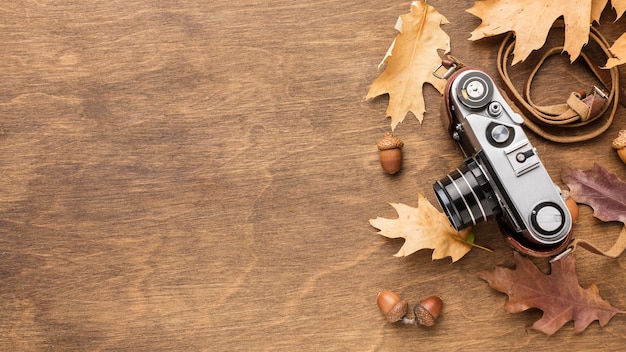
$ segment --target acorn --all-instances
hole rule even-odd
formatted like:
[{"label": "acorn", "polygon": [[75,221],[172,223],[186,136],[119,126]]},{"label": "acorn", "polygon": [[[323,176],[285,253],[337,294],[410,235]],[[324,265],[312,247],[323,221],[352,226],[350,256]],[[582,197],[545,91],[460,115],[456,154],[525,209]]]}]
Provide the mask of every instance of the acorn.
[{"label": "acorn", "polygon": [[562,194],[564,199],[565,199],[565,204],[567,208],[570,213],[572,220],[574,224],[577,220],[579,216],[579,210],[578,205],[574,199],[570,196],[570,194],[569,190],[562,190]]},{"label": "acorn", "polygon": [[434,325],[436,320],[439,316],[441,312],[443,304],[442,299],[438,296],[430,296],[414,307],[415,320],[416,320],[415,324],[430,327]]},{"label": "acorn", "polygon": [[439,296],[431,296],[425,299],[419,304],[415,305],[414,310],[415,318],[410,318],[406,316],[408,307],[408,303],[392,291],[384,290],[379,293],[377,297],[377,304],[380,310],[385,316],[388,322],[393,323],[400,321],[405,324],[416,325],[421,325],[430,327],[434,325],[442,310],[443,302]]},{"label": "acorn", "polygon": [[406,316],[408,309],[408,302],[400,298],[394,291],[384,290],[378,293],[377,300],[377,304],[380,310],[384,315],[389,323],[393,323],[402,320]]},{"label": "acorn", "polygon": [[381,140],[376,144],[379,151],[380,162],[383,169],[390,174],[394,174],[401,170],[403,160],[402,147],[404,146],[404,142],[400,139],[394,136],[392,132],[387,132]]},{"label": "acorn", "polygon": [[625,165],[626,163],[626,130],[621,130],[618,135],[619,136],[615,138],[612,143],[612,147],[616,150],[619,157]]}]

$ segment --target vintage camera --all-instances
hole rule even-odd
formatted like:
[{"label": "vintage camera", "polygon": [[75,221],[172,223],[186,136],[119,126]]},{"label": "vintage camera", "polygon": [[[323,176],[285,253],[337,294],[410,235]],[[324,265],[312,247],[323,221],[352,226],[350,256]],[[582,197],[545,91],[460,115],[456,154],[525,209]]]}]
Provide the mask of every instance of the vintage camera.
[{"label": "vintage camera", "polygon": [[434,183],[433,188],[439,203],[456,231],[494,218],[499,224],[501,231],[512,246],[522,252],[537,256],[551,256],[564,250],[571,240],[572,219],[558,187],[554,184],[539,158],[536,150],[527,138],[522,128],[523,119],[511,109],[487,74],[479,70],[468,68],[457,71],[449,80],[446,87],[442,109],[442,119],[452,138],[458,142],[466,157],[456,169]]}]

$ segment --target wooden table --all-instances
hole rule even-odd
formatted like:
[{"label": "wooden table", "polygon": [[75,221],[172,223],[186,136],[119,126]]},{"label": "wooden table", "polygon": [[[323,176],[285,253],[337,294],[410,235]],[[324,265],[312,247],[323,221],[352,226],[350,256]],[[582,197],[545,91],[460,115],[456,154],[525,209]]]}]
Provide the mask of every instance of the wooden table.
[{"label": "wooden table", "polygon": [[[410,1],[96,1],[7,1],[0,5],[0,175],[0,351],[227,351],[240,350],[375,351],[596,350],[621,350],[626,342],[626,317],[618,315],[603,329],[596,323],[576,336],[571,321],[551,338],[527,328],[542,315],[538,309],[512,315],[503,311],[506,296],[491,289],[476,274],[498,265],[513,266],[513,254],[492,222],[476,226],[477,242],[495,250],[494,254],[475,249],[459,261],[430,261],[431,250],[422,250],[406,258],[393,258],[403,241],[383,238],[368,224],[368,218],[397,216],[388,201],[416,205],[418,191],[435,203],[431,184],[461,163],[461,152],[444,132],[437,114],[441,96],[431,87],[424,88],[428,111],[421,126],[411,115],[395,131],[406,142],[404,171],[392,177],[381,171],[375,144],[390,127],[385,115],[387,97],[364,101],[369,86],[379,73],[376,67],[395,35],[396,16],[409,12]],[[550,174],[560,186],[562,167],[590,168],[595,161],[626,180],[626,169],[609,145],[624,124],[625,109],[620,107],[615,124],[600,138],[572,145],[558,145],[529,134]],[[430,1],[451,22],[443,27],[451,38],[453,55],[496,76],[495,55],[501,36],[471,43],[467,39],[480,20],[465,12],[472,2]],[[413,304],[429,295],[441,295],[446,306],[437,325],[431,329],[388,325],[376,307],[376,294],[383,289],[393,289]],[[626,257],[607,259],[580,250],[577,268],[582,287],[596,283],[602,296],[619,308],[626,309]],[[536,94],[540,101],[559,101],[569,93],[563,84],[588,89],[588,82],[563,59],[537,83]],[[598,221],[584,205],[574,233],[609,247],[622,226]],[[624,19],[614,24],[609,11],[601,29],[612,42],[624,31]],[[546,261],[536,261],[544,271],[550,270]]]}]

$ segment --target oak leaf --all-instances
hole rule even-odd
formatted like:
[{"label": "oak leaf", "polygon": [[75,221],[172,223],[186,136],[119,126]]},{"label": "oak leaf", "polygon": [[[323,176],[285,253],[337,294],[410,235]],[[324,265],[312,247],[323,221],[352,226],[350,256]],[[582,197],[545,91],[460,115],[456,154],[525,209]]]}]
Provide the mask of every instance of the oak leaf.
[{"label": "oak leaf", "polygon": [[[616,12],[617,13],[617,17],[615,20],[619,19],[624,13],[626,10],[626,1],[622,0],[611,0],[611,4],[613,8]],[[607,0],[601,0],[606,3]],[[597,1],[601,1],[599,0],[593,0],[594,2]]]},{"label": "oak leaf", "polygon": [[445,17],[424,1],[415,1],[411,4],[410,13],[399,16],[396,26],[399,33],[392,43],[381,64],[386,64],[386,68],[371,85],[366,99],[371,99],[380,95],[389,94],[389,101],[386,116],[391,118],[391,126],[392,130],[403,121],[408,112],[412,113],[421,124],[425,110],[425,104],[423,96],[423,84],[430,83],[442,94],[445,87],[446,80],[435,77],[432,73],[442,61],[437,50],[443,50],[446,54],[450,49],[450,38],[439,26],[448,23]]},{"label": "oak leaf", "polygon": [[525,60],[532,51],[542,47],[555,20],[562,16],[565,24],[565,37],[564,50],[569,53],[572,62],[580,55],[582,48],[589,40],[590,24],[598,15],[597,8],[592,13],[592,1],[586,0],[553,1],[539,0],[485,0],[475,2],[473,7],[466,11],[482,19],[482,23],[471,33],[470,40],[475,40],[512,31],[515,33],[516,39],[512,64]]},{"label": "oak leaf", "polygon": [[617,39],[609,49],[609,51],[613,57],[608,58],[604,68],[609,68],[626,63],[626,32]]},{"label": "oak leaf", "polygon": [[601,298],[598,288],[592,283],[588,289],[583,289],[579,284],[575,269],[575,256],[571,254],[551,264],[551,273],[547,276],[539,270],[530,259],[524,257],[518,253],[514,252],[516,266],[514,270],[501,267],[497,267],[492,271],[483,271],[478,276],[488,282],[491,287],[508,295],[508,300],[504,306],[505,310],[511,313],[517,313],[532,308],[537,308],[543,311],[543,317],[532,325],[533,329],[552,335],[568,322],[574,319],[574,331],[578,333],[583,331],[594,321],[598,319],[600,326],[605,326],[613,316],[619,313],[626,313],[614,307],[607,301]]},{"label": "oak leaf", "polygon": [[608,2],[608,0],[592,0],[591,3],[591,17],[590,15],[591,25],[594,21],[599,23],[601,15]]},{"label": "oak leaf", "polygon": [[407,256],[421,249],[434,249],[431,259],[441,259],[450,256],[454,263],[470,251],[472,245],[466,242],[470,233],[470,229],[457,232],[450,224],[445,214],[439,211],[422,195],[418,193],[418,207],[414,208],[400,203],[389,203],[398,213],[398,219],[390,219],[379,217],[369,220],[370,224],[379,230],[380,235],[390,238],[405,238],[405,242],[395,256]]},{"label": "oak leaf", "polygon": [[562,179],[570,189],[570,196],[578,203],[583,203],[591,206],[594,210],[594,216],[603,221],[620,221],[626,225],[626,183],[618,178],[618,176],[596,163],[592,169],[584,171],[579,169],[569,168],[563,170]]},{"label": "oak leaf", "polygon": [[[612,55],[613,56],[608,58],[604,68],[608,69],[626,63],[626,33],[624,33],[616,40],[609,50]],[[608,0],[592,0],[592,20],[599,21],[600,15],[604,8],[608,2]],[[626,0],[612,0],[611,4],[617,15],[616,21],[623,15],[626,10]],[[596,15],[593,15],[595,11]]]}]

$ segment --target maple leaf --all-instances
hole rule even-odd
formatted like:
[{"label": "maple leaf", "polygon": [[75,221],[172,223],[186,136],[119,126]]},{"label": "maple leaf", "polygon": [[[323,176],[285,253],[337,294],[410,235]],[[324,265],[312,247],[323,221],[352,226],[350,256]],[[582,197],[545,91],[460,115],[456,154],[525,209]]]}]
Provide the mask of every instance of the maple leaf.
[{"label": "maple leaf", "polygon": [[594,321],[598,319],[600,326],[605,326],[613,316],[619,313],[626,313],[614,307],[607,301],[602,299],[596,286],[592,283],[588,289],[583,289],[579,284],[575,269],[575,256],[571,254],[551,264],[551,273],[547,276],[539,270],[530,259],[524,257],[518,253],[514,252],[516,266],[514,270],[501,267],[497,267],[492,271],[484,271],[479,274],[480,278],[488,282],[491,287],[508,295],[508,300],[504,307],[507,312],[514,313],[521,312],[531,308],[537,308],[543,311],[543,317],[533,324],[532,328],[550,335],[556,332],[570,320],[574,320],[574,331],[578,333],[583,331]]},{"label": "maple leaf", "polygon": [[512,31],[515,33],[516,39],[512,64],[525,60],[532,51],[542,47],[555,20],[562,16],[565,24],[565,37],[564,50],[569,53],[572,62],[580,55],[582,48],[589,40],[589,28],[594,16],[599,16],[596,8],[592,14],[592,1],[586,0],[550,1],[539,0],[486,0],[475,2],[473,7],[466,11],[482,19],[482,23],[471,33],[470,40],[475,40]]},{"label": "maple leaf", "polygon": [[470,251],[472,245],[466,242],[470,232],[469,228],[458,233],[450,224],[445,214],[439,211],[422,195],[418,193],[418,207],[414,208],[400,203],[389,203],[398,213],[398,219],[390,219],[379,217],[369,220],[370,224],[379,230],[380,235],[390,238],[405,238],[405,242],[395,256],[407,256],[421,249],[433,249],[432,260],[440,259],[451,256],[453,263]]},{"label": "maple leaf", "polygon": [[399,16],[396,26],[399,33],[392,43],[381,64],[386,63],[386,68],[371,85],[366,99],[370,99],[383,94],[389,94],[389,101],[386,116],[391,117],[391,125],[392,131],[404,119],[408,112],[412,113],[421,124],[425,110],[425,105],[423,95],[423,84],[430,83],[442,94],[445,87],[446,80],[435,77],[431,72],[442,62],[437,50],[443,50],[446,54],[450,49],[450,38],[439,26],[448,23],[446,18],[425,2],[418,2],[414,1],[411,5],[410,13]]},{"label": "maple leaf", "polygon": [[616,174],[610,172],[606,169],[596,163],[592,169],[585,171],[573,168],[563,169],[562,178],[570,190],[570,195],[576,202],[586,204],[590,206],[594,209],[594,216],[603,221],[620,221],[626,225],[626,183],[618,178]]}]

